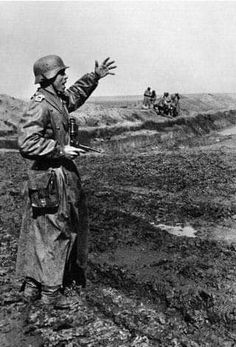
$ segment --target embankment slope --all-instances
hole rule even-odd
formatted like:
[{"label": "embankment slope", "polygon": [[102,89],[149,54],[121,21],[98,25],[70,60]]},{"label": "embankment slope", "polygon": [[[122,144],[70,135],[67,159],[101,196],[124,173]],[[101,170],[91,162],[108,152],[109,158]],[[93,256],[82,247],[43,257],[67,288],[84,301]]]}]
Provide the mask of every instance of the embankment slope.
[{"label": "embankment slope", "polygon": [[[114,96],[112,97],[92,97],[79,109],[73,115],[77,118],[82,128],[93,127],[106,127],[118,125],[118,126],[128,124],[141,123],[153,118],[157,119],[155,112],[153,111],[142,110],[142,96]],[[236,109],[236,94],[188,94],[184,95],[181,95],[180,103],[181,111],[181,116],[186,116],[193,115],[204,112],[213,112],[234,109]],[[16,128],[22,116],[23,111],[27,103],[24,101],[1,93],[0,98],[0,135],[2,136],[16,133]]]}]

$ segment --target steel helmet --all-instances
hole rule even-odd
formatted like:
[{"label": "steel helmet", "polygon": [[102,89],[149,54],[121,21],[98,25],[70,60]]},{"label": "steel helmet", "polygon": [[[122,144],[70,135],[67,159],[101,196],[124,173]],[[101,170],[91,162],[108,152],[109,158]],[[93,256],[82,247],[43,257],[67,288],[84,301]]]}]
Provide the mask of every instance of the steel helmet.
[{"label": "steel helmet", "polygon": [[49,55],[41,58],[36,61],[33,66],[33,70],[35,77],[35,84],[40,83],[46,79],[47,80],[55,77],[59,71],[68,68],[60,57],[56,55]]}]

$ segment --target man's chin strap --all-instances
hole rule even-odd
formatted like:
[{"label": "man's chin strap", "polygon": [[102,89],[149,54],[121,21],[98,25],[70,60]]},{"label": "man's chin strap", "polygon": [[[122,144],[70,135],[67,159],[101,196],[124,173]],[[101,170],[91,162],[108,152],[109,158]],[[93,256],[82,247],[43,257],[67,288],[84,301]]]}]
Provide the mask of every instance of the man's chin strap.
[{"label": "man's chin strap", "polygon": [[[53,88],[52,89],[51,92],[54,92],[58,97],[63,98],[64,93],[57,90],[54,85],[53,82],[52,78],[51,80],[46,80],[45,78],[45,81],[41,83],[40,87],[43,88],[47,88],[49,87]],[[49,92],[50,90],[50,88],[49,88]]]}]

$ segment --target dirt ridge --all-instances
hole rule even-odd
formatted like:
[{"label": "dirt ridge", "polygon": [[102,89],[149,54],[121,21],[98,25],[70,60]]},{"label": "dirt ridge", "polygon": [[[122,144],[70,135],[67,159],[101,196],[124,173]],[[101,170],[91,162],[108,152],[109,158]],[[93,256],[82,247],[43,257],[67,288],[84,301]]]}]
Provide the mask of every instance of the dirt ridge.
[{"label": "dirt ridge", "polygon": [[[183,137],[201,136],[210,132],[226,128],[236,124],[236,110],[228,110],[226,111],[220,111],[213,113],[202,113],[191,116],[186,116],[173,119],[166,119],[162,117],[156,118],[156,117],[139,124],[115,126],[94,128],[80,129],[80,136],[81,142],[88,145],[90,144],[103,150],[109,150],[114,152],[126,149],[127,151],[134,146],[142,147],[146,145],[162,143],[165,138],[165,134],[173,138]],[[4,136],[0,137],[0,148],[18,149],[17,136]]]}]

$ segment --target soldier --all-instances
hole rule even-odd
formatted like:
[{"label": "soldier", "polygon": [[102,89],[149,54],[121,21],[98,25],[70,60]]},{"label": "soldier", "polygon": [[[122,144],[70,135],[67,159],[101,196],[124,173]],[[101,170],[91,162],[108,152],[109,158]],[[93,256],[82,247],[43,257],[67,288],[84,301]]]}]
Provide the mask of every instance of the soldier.
[{"label": "soldier", "polygon": [[159,114],[162,116],[168,116],[170,111],[170,104],[171,100],[168,92],[164,92],[163,96],[158,100],[154,106],[154,110]]},{"label": "soldier", "polygon": [[180,111],[180,107],[179,102],[180,97],[178,93],[174,94],[172,94],[171,97],[171,115],[172,117],[176,117],[179,116]]},{"label": "soldier", "polygon": [[145,90],[144,95],[143,104],[144,108],[150,108],[151,106],[151,88],[149,87]]},{"label": "soldier", "polygon": [[151,99],[150,99],[152,107],[154,108],[155,103],[157,98],[155,90],[152,90],[151,95]]},{"label": "soldier", "polygon": [[171,103],[171,99],[168,92],[165,92],[163,96],[163,107],[164,113],[165,115],[169,115],[170,111]]},{"label": "soldier", "polygon": [[61,290],[72,272],[75,276],[76,282],[84,287],[86,283],[86,273],[88,249],[88,220],[86,198],[82,188],[78,170],[73,160],[84,151],[69,144],[69,113],[74,111],[81,106],[96,88],[100,79],[108,75],[115,75],[110,71],[116,67],[109,57],[100,65],[96,60],[94,72],[86,74],[67,90],[64,88],[67,81],[66,66],[60,57],[55,55],[48,55],[37,60],[34,65],[35,84],[39,83],[40,87],[31,99],[20,125],[18,142],[20,152],[23,157],[34,161],[28,173],[28,181],[26,195],[26,209],[23,217],[18,249],[16,270],[17,274],[23,281],[24,297],[29,301],[41,298],[42,304],[51,304],[56,308],[67,308],[74,304],[74,301],[66,297]]}]

